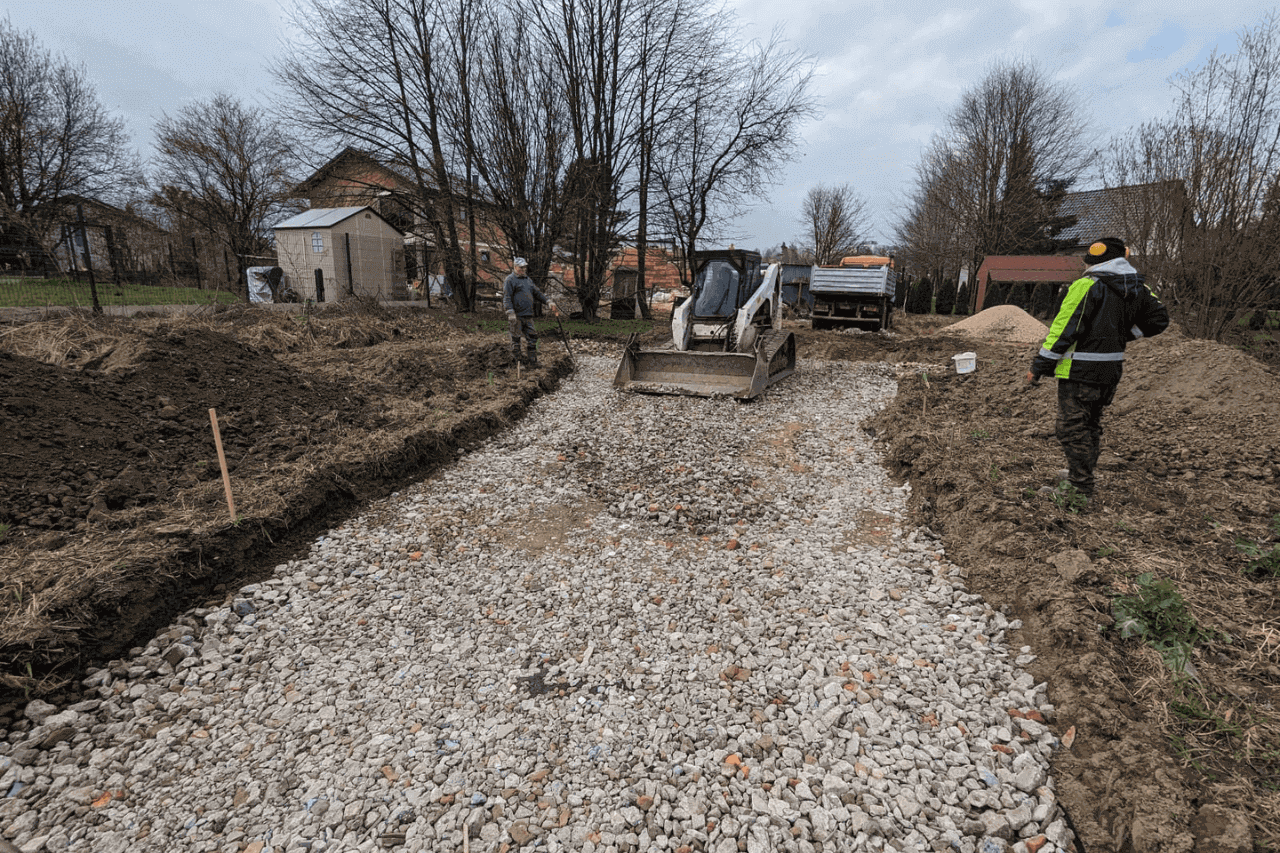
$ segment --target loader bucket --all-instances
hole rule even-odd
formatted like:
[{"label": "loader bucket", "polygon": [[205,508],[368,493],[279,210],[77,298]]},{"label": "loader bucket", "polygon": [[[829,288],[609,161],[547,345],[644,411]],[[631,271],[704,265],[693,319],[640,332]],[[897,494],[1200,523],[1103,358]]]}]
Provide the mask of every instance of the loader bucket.
[{"label": "loader bucket", "polygon": [[769,385],[793,373],[795,369],[795,342],[793,333],[774,331],[763,336],[754,353],[741,353],[681,351],[673,349],[641,349],[634,335],[628,340],[614,383],[614,387],[645,393],[699,396],[730,396],[742,400],[756,398]]}]

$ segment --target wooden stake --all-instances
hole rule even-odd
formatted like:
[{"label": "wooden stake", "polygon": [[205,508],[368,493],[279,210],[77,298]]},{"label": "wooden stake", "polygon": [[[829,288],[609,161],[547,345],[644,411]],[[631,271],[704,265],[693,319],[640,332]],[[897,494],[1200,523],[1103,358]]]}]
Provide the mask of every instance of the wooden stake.
[{"label": "wooden stake", "polygon": [[236,513],[226,461],[222,445],[219,426],[215,409],[210,407],[209,411],[216,448],[222,476],[227,504],[232,522],[236,522]]}]

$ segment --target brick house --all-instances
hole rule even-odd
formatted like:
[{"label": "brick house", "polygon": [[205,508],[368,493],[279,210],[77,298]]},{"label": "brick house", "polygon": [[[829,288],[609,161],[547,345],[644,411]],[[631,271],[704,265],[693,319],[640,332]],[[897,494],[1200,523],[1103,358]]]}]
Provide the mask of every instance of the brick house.
[{"label": "brick house", "polygon": [[[443,264],[434,254],[430,227],[403,203],[403,199],[418,192],[416,184],[407,176],[369,154],[348,146],[294,188],[294,196],[307,199],[312,208],[370,207],[390,224],[404,233],[405,255],[404,271],[409,284],[423,281],[427,276],[443,276]],[[472,200],[477,212],[475,230],[476,276],[482,287],[497,287],[510,270],[511,255],[499,230],[484,214],[484,202]],[[458,204],[458,233],[464,257],[469,259],[471,251],[470,233],[464,204]]]}]

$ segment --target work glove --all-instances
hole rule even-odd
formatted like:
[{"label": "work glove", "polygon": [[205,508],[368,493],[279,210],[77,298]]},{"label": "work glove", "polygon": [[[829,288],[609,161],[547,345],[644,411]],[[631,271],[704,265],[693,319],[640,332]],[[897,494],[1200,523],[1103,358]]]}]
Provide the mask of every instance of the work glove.
[{"label": "work glove", "polygon": [[1041,377],[1053,375],[1056,369],[1057,364],[1054,360],[1042,355],[1036,355],[1033,359],[1030,369],[1027,375],[1027,381],[1033,384],[1038,384]]},{"label": "work glove", "polygon": [[506,315],[509,322],[514,322],[517,318],[516,312],[513,310],[507,310]]},{"label": "work glove", "polygon": [[548,309],[554,314],[558,314],[558,309],[555,302],[553,301],[548,303]]}]

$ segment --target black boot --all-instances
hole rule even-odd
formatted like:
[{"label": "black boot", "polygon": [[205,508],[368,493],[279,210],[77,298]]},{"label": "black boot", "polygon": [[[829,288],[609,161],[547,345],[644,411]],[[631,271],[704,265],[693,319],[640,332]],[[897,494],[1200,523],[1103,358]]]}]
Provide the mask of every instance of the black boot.
[{"label": "black boot", "polygon": [[513,343],[511,348],[512,364],[517,366],[521,361],[521,350],[519,342],[517,341]]},{"label": "black boot", "polygon": [[539,364],[537,350],[535,347],[530,347],[528,351],[528,363],[531,368],[538,368]]}]

